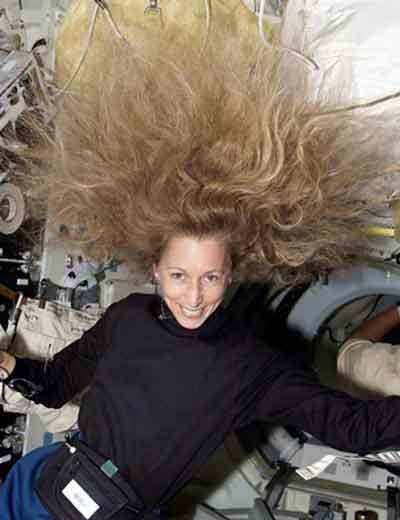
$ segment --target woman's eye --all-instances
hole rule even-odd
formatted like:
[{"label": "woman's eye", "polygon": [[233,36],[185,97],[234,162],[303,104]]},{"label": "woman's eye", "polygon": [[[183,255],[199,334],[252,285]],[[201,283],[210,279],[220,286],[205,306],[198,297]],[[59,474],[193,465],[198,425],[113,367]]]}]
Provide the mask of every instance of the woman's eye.
[{"label": "woman's eye", "polygon": [[177,272],[172,272],[174,273],[170,273],[171,278],[175,280],[182,280],[184,276],[183,273]]},{"label": "woman's eye", "polygon": [[218,282],[220,277],[218,275],[214,274],[210,274],[206,276],[206,278],[207,282],[211,283],[215,283]]}]

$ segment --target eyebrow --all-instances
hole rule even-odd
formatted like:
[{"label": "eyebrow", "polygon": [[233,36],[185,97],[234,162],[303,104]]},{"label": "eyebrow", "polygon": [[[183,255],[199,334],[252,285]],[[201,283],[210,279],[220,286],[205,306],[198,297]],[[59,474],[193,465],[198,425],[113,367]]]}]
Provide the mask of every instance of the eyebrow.
[{"label": "eyebrow", "polygon": [[[221,269],[216,268],[205,272],[205,273],[202,274],[220,273],[224,273],[225,270],[223,268]],[[185,272],[187,271],[184,268],[180,267],[170,266],[166,266],[166,269],[169,270],[177,270]]]}]

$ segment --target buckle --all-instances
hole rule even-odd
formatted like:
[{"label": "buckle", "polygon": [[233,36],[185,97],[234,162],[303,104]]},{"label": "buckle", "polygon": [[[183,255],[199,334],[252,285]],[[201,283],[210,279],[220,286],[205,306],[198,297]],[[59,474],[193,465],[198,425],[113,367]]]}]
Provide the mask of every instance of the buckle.
[{"label": "buckle", "polygon": [[9,388],[18,392],[22,394],[26,398],[30,399],[37,394],[43,390],[43,387],[34,383],[23,378],[14,378],[6,383]]}]

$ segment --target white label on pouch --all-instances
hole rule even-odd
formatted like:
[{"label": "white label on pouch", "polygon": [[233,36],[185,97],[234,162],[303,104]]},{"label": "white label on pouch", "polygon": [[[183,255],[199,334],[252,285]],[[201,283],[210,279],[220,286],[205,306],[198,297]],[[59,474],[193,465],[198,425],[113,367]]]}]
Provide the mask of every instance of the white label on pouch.
[{"label": "white label on pouch", "polygon": [[73,478],[65,487],[62,491],[64,495],[79,512],[88,520],[100,507],[81,486]]}]

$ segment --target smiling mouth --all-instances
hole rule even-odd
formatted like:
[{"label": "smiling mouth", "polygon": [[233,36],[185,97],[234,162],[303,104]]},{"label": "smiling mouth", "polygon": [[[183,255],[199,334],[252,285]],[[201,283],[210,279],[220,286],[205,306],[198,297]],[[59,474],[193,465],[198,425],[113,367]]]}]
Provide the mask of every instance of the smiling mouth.
[{"label": "smiling mouth", "polygon": [[202,312],[202,308],[193,309],[189,309],[186,307],[181,306],[182,313],[187,317],[198,317],[200,316]]}]

